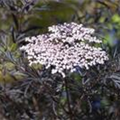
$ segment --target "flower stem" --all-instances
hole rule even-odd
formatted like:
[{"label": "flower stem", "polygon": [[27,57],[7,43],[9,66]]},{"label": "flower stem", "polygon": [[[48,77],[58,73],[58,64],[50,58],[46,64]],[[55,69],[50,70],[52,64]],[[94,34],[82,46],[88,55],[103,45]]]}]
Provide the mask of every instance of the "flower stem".
[{"label": "flower stem", "polygon": [[70,98],[68,86],[68,82],[67,78],[64,78],[65,86],[66,93],[67,101],[68,108],[68,112],[70,116],[70,120],[73,120],[73,116],[72,111],[70,104]]}]

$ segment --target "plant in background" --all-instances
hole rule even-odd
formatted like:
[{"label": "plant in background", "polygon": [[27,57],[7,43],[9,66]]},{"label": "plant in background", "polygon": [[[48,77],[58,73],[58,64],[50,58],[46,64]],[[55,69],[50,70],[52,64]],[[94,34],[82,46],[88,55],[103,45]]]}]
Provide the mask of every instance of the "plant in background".
[{"label": "plant in background", "polygon": [[[103,41],[98,39],[95,34],[94,29],[84,27],[83,25],[74,23],[65,23],[65,21],[75,21],[90,26],[94,26],[98,33],[106,37],[110,31],[111,26],[116,27],[110,20],[114,14],[111,14],[109,7],[103,7],[107,6],[106,2],[96,1],[81,1],[74,4],[74,0],[69,0],[69,2],[62,1],[56,2],[52,2],[44,4],[37,0],[1,0],[0,3],[2,8],[0,13],[1,19],[0,33],[2,37],[4,30],[8,39],[0,38],[0,56],[1,54],[0,63],[0,70],[2,70],[2,74],[6,81],[7,79],[5,75],[9,73],[11,79],[15,81],[10,84],[6,82],[4,84],[0,84],[0,115],[5,116],[7,120],[27,120],[31,119],[38,120],[99,120],[120,120],[120,91],[119,93],[120,85],[120,57],[118,51],[115,46],[114,58],[109,57],[109,61],[104,64],[108,59],[107,53],[102,49],[101,45],[106,43]],[[47,27],[53,24],[57,24],[59,23],[64,23],[64,25],[54,25],[48,28],[48,33],[39,35],[37,33],[45,32]],[[27,54],[28,61],[25,59],[26,55],[21,55],[19,49],[21,45],[26,45],[21,47]],[[115,15],[119,10],[119,5],[110,0],[111,5],[116,5],[116,10]],[[22,79],[18,80],[17,76],[23,75]],[[28,44],[23,41],[26,36],[33,36],[34,37],[27,37],[25,40]],[[119,35],[119,29],[114,31]],[[115,40],[111,37],[106,40]],[[69,11],[67,6],[72,7]],[[78,70],[81,75],[77,74]],[[41,65],[45,66],[45,70]],[[38,64],[41,64],[39,69]],[[37,65],[38,69],[35,68]],[[54,74],[59,73],[61,74]]]},{"label": "plant in background", "polygon": [[100,46],[100,44],[103,42],[95,36],[94,33],[95,30],[90,28],[83,27],[83,26],[84,25],[75,23],[71,22],[73,23],[65,23],[62,25],[54,25],[48,28],[49,33],[44,34],[36,36],[37,37],[28,37],[24,40],[29,43],[28,44],[24,46],[23,45],[20,49],[25,51],[27,53],[27,57],[29,61],[30,66],[35,63],[36,64],[38,64],[36,63],[44,65],[47,68],[53,66],[52,70],[52,74],[56,73],[60,73],[64,78],[66,75],[66,71],[74,72],[76,71],[76,67],[82,68],[89,69],[90,66],[94,66],[98,64],[104,64],[105,61],[108,60],[108,57],[106,53]]},{"label": "plant in background", "polygon": [[[62,25],[55,25],[48,27],[48,33],[36,36],[24,38],[27,43],[27,44],[19,48],[22,50],[26,53],[29,63],[30,66],[37,64],[41,64],[41,65],[45,66],[46,69],[51,69],[51,73],[53,74],[58,73],[62,75],[62,78],[60,78],[61,83],[59,87],[60,92],[61,96],[58,100],[60,105],[64,106],[65,107],[60,107],[57,109],[56,107],[56,112],[62,110],[62,113],[59,112],[54,114],[57,114],[57,116],[61,116],[61,114],[65,113],[65,119],[67,116],[71,120],[75,119],[75,114],[73,110],[74,108],[72,102],[73,102],[73,98],[71,98],[75,95],[78,96],[80,95],[73,92],[73,89],[76,89],[79,86],[76,86],[76,81],[73,82],[75,82],[74,86],[71,86],[72,79],[68,76],[69,72],[71,73],[76,72],[78,68],[82,69],[86,69],[88,70],[89,68],[98,64],[102,64],[109,59],[107,54],[101,47],[102,40],[98,39],[95,35],[95,30],[91,28],[85,28],[82,24],[78,24],[73,22],[71,23],[65,23]],[[56,81],[57,79],[56,78],[52,81]],[[51,95],[53,99],[55,96]]]}]

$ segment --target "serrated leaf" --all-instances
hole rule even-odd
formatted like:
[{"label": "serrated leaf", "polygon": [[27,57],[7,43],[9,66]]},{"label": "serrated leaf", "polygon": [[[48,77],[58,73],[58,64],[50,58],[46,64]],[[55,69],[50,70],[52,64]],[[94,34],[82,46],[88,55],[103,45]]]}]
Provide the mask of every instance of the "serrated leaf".
[{"label": "serrated leaf", "polygon": [[120,80],[120,76],[115,75],[111,75],[110,78],[117,80]]},{"label": "serrated leaf", "polygon": [[27,75],[21,72],[17,71],[15,72],[13,72],[12,75],[17,76],[27,76]]}]

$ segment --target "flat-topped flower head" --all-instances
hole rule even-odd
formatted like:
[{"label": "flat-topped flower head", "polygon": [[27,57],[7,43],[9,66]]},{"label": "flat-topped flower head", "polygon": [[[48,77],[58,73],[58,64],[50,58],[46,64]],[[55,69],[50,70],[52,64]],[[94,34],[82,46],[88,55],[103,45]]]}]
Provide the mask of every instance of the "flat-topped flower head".
[{"label": "flat-topped flower head", "polygon": [[71,22],[73,23],[65,23],[62,25],[54,25],[48,28],[48,33],[36,36],[30,37],[25,38],[25,41],[30,42],[26,45],[21,47],[20,49],[25,51],[27,53],[27,57],[29,61],[30,66],[31,65],[34,63],[36,64],[38,63],[43,65],[47,68],[46,69],[50,67],[50,66],[54,66],[54,68],[52,70],[52,74],[59,73],[64,77],[66,76],[65,71],[73,72],[76,70],[76,66],[83,68],[89,69],[90,66],[93,66],[99,64],[104,64],[105,61],[108,60],[108,57],[105,51],[103,51],[101,47],[97,47],[95,47],[95,44],[98,44],[100,46],[99,44],[102,43],[102,41],[97,38],[94,34],[95,30],[91,28],[87,28],[82,26],[84,25],[75,23]]},{"label": "flat-topped flower head", "polygon": [[50,27],[48,27],[48,31],[51,33],[50,36],[51,40],[56,40],[64,42],[72,43],[80,41],[92,42],[97,43],[101,43],[103,42],[95,37],[95,35],[93,38],[93,35],[95,31],[94,29],[90,28],[83,27],[83,26],[84,25],[75,23],[71,22],[73,23],[68,24],[70,23],[65,23],[62,25],[54,25]]}]

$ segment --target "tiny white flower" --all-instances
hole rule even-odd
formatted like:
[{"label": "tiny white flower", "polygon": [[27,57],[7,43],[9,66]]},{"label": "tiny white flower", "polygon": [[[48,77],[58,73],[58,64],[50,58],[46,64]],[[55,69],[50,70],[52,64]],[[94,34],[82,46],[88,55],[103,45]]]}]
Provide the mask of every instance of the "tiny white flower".
[{"label": "tiny white flower", "polygon": [[54,74],[58,72],[57,71],[56,69],[52,69],[52,72],[50,73]]}]

